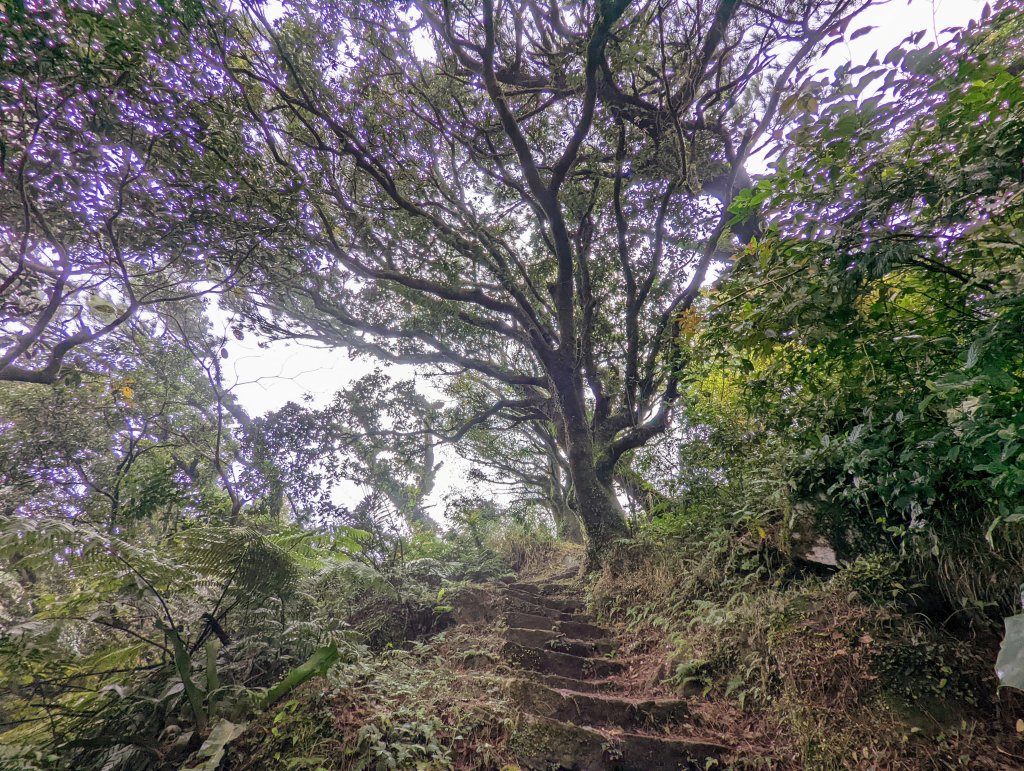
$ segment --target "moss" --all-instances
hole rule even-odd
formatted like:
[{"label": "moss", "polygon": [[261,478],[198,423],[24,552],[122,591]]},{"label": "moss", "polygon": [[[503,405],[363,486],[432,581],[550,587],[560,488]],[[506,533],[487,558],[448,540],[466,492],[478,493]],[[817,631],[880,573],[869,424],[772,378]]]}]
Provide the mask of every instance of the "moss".
[{"label": "moss", "polygon": [[518,762],[532,769],[548,768],[552,769],[584,767],[588,756],[600,759],[606,749],[605,744],[597,745],[594,736],[570,724],[539,718],[523,716],[518,722],[509,739],[508,749]]}]

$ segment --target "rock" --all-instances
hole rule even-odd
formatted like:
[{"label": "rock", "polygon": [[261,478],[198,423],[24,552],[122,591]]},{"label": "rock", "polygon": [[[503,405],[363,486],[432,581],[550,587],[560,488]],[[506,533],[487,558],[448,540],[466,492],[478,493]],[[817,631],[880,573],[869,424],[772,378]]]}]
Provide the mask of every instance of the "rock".
[{"label": "rock", "polygon": [[802,501],[793,504],[788,524],[790,552],[793,558],[803,562],[835,569],[838,565],[838,555],[836,547],[816,526],[819,505],[812,501]]},{"label": "rock", "polygon": [[685,702],[673,699],[660,699],[640,700],[604,694],[586,693],[558,690],[524,679],[516,679],[509,684],[509,694],[525,711],[538,716],[580,725],[604,725],[625,728],[662,728],[685,720],[690,714]]},{"label": "rock", "polygon": [[495,591],[482,587],[474,587],[469,586],[456,589],[446,596],[445,601],[452,608],[451,615],[455,623],[461,624],[470,623],[491,622],[496,620],[500,617],[502,609],[500,597]]},{"label": "rock", "polygon": [[506,642],[502,648],[502,656],[511,664],[539,672],[577,679],[600,678],[619,673],[625,669],[625,665],[621,662],[602,659],[585,658],[569,654],[529,647],[512,642]]},{"label": "rock", "polygon": [[793,556],[802,561],[830,567],[838,567],[838,558],[835,550],[825,538],[819,535],[810,544],[794,545]]},{"label": "rock", "polygon": [[726,746],[699,738],[679,737],[667,738],[630,733],[609,734],[541,717],[524,716],[512,737],[510,745],[520,764],[530,771],[651,771],[705,770],[709,760],[722,758],[730,749]]}]

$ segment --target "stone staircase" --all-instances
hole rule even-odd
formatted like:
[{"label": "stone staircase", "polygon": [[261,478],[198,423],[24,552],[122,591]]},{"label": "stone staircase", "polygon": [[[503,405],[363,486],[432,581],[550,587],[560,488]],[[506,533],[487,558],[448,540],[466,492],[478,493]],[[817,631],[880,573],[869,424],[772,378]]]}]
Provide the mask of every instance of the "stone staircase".
[{"label": "stone staircase", "polygon": [[672,771],[720,767],[729,747],[693,736],[694,722],[685,700],[628,696],[620,678],[629,670],[629,662],[615,658],[616,646],[609,631],[585,614],[585,605],[571,596],[574,590],[568,574],[543,581],[508,584],[502,601],[506,625],[503,657],[522,674],[509,682],[509,695],[523,710],[514,749],[522,767],[531,771],[606,771]]}]

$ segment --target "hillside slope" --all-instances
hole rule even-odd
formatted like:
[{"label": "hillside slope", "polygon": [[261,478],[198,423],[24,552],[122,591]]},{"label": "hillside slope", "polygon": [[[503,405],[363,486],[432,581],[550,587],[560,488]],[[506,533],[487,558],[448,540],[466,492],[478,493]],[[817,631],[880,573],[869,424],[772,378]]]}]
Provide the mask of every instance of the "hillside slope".
[{"label": "hillside slope", "polygon": [[[866,607],[843,614],[826,597],[842,586],[842,575],[824,582],[812,577],[789,588],[791,635],[781,630],[766,641],[778,669],[758,693],[748,679],[764,675],[748,666],[747,680],[706,659],[701,667],[681,657],[681,641],[665,618],[651,625],[649,601],[658,594],[657,553],[617,573],[579,579],[573,555],[563,553],[551,563],[508,580],[464,584],[446,594],[448,627],[430,639],[337,666],[326,678],[308,684],[285,703],[255,722],[232,748],[224,769],[482,769],[536,771],[551,769],[645,771],[709,768],[964,768],[1019,769],[1024,753],[1013,729],[1011,704],[959,691],[974,673],[949,674],[951,697],[945,701],[909,687],[901,700],[874,670],[904,666],[896,675],[928,680],[930,661],[913,662],[912,640],[873,638],[863,629],[880,616]],[[746,646],[748,662],[764,644],[739,617],[732,627],[716,627],[720,646]],[[718,619],[707,610],[702,620],[690,623],[690,644],[705,647]],[[778,598],[760,592],[760,610],[771,623],[778,623]],[[812,586],[821,604],[810,606]],[[892,662],[901,650],[909,662]],[[802,682],[804,698],[791,687]]]}]

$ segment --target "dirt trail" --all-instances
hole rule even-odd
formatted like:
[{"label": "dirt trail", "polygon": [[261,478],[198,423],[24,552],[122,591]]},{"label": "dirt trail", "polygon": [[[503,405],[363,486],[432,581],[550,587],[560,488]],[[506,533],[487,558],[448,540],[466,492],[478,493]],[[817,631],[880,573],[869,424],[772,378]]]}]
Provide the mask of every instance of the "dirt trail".
[{"label": "dirt trail", "polygon": [[510,694],[524,712],[514,749],[521,766],[532,771],[563,769],[575,771],[672,771],[707,768],[709,761],[722,759],[732,748],[701,736],[699,719],[691,713],[686,701],[638,693],[629,678],[631,661],[617,657],[617,646],[610,631],[586,614],[570,572],[552,578],[509,584],[503,592],[503,615],[507,625],[502,655],[520,674],[509,683]]}]

